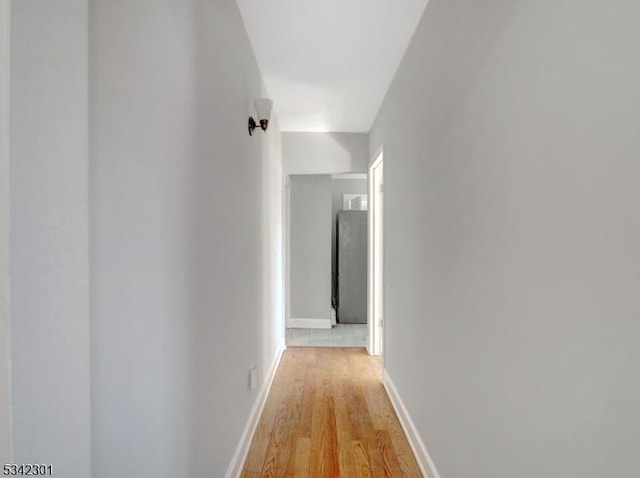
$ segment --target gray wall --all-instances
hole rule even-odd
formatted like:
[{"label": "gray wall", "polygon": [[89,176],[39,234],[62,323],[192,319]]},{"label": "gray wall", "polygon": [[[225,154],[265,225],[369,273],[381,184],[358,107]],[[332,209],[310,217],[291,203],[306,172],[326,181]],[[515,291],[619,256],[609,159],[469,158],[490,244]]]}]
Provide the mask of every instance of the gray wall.
[{"label": "gray wall", "polygon": [[331,213],[332,181],[330,175],[292,175],[291,180],[291,226],[290,230],[291,264],[291,318],[302,319],[329,319],[331,307]]},{"label": "gray wall", "polygon": [[139,0],[98,0],[91,2],[91,44],[92,112],[91,213],[93,478],[109,478],[117,476],[189,477],[224,476],[259,392],[248,388],[249,365],[256,364],[262,381],[283,341],[282,258],[282,167],[277,117],[272,119],[267,132],[248,137],[246,123],[252,100],[266,93],[235,1]]},{"label": "gray wall", "polygon": [[337,265],[336,260],[336,216],[337,212],[343,209],[343,194],[352,194],[359,193],[366,194],[368,191],[367,179],[334,179],[332,181],[332,191],[331,242],[331,255],[332,273],[335,274]]},{"label": "gray wall", "polygon": [[319,133],[297,132],[285,132],[282,136],[282,141],[284,168],[286,174],[315,174],[352,173],[366,173],[369,159],[368,140],[368,134],[362,133]]},{"label": "gray wall", "polygon": [[15,463],[51,463],[57,477],[84,478],[90,475],[90,438],[88,192],[88,66],[87,0],[21,0],[12,2],[11,35],[11,219],[11,325]]},{"label": "gray wall", "polygon": [[0,463],[11,463],[11,412],[10,341],[9,264],[9,198],[9,80],[9,24],[10,4],[9,0],[0,0]]},{"label": "gray wall", "polygon": [[384,142],[387,294],[385,365],[442,475],[447,478],[637,477],[640,469],[640,381],[640,248],[640,160],[640,59],[638,55],[640,4],[636,1],[559,0],[554,2],[431,0],[370,133],[372,153]]}]

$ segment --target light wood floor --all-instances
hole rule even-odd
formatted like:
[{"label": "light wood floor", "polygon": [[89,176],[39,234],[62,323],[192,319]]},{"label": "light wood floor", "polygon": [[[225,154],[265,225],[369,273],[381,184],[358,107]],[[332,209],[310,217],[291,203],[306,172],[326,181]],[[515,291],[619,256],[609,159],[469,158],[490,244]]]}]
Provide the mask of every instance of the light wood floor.
[{"label": "light wood floor", "polygon": [[245,463],[242,478],[319,477],[422,477],[421,473],[396,415],[382,385],[380,360],[369,356],[363,348],[325,348],[289,347],[284,354]]}]

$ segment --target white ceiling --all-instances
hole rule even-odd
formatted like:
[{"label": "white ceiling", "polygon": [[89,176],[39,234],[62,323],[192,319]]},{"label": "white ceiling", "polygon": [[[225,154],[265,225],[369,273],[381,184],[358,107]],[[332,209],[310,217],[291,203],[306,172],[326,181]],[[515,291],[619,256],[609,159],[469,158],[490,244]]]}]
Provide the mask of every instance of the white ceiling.
[{"label": "white ceiling", "polygon": [[428,0],[237,0],[269,95],[274,101],[274,109],[282,131],[347,132],[368,132],[426,5]]}]

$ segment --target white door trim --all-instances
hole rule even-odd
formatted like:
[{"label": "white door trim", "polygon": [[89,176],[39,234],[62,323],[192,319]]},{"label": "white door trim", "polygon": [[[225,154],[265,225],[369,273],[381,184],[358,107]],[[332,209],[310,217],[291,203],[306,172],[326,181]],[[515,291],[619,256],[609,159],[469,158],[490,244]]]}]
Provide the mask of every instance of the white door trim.
[{"label": "white door trim", "polygon": [[[376,253],[379,239],[384,245],[384,237],[376,238],[376,214],[379,206],[383,204],[383,197],[380,192],[376,190],[377,178],[376,171],[383,163],[383,152],[381,147],[369,166],[368,175],[368,191],[369,195],[368,222],[368,293],[367,291],[368,299],[368,338],[367,349],[370,355],[381,355],[383,351],[383,326],[380,322],[380,315],[385,316],[377,311],[376,301],[377,297],[376,290],[378,289],[375,271],[380,267],[384,268],[384,261],[383,256],[378,258]],[[382,260],[382,264],[377,263]]]}]

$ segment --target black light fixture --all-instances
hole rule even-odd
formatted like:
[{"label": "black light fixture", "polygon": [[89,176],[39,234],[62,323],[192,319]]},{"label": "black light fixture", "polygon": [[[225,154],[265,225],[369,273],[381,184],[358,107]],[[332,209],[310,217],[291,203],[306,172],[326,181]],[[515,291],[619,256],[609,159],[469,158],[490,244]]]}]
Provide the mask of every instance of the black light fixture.
[{"label": "black light fixture", "polygon": [[[272,100],[265,98],[254,99],[253,103],[259,120],[260,128],[264,131],[268,130],[267,129],[273,104]],[[250,137],[257,126],[256,122],[252,116],[250,116],[248,122],[248,129]]]}]

